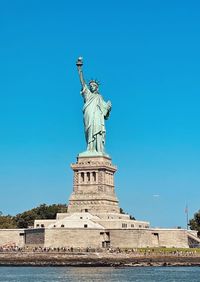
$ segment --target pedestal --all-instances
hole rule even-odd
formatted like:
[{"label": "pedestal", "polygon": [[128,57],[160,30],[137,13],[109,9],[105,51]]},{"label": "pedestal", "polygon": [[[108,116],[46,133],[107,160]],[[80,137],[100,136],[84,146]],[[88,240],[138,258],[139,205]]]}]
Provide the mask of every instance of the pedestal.
[{"label": "pedestal", "polygon": [[74,172],[74,176],[73,191],[69,200],[68,211],[69,213],[80,212],[89,212],[93,214],[102,213],[119,213],[120,209],[119,210],[118,200],[115,194],[114,179],[114,174],[117,169],[112,163],[110,158],[106,156],[79,156],[76,163],[71,165]]}]

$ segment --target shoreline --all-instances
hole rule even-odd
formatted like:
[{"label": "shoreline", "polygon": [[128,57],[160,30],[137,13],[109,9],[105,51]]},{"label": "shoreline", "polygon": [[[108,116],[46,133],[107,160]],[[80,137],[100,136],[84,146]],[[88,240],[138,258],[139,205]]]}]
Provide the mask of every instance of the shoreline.
[{"label": "shoreline", "polygon": [[196,266],[200,267],[200,255],[194,256],[190,256],[162,255],[156,254],[152,255],[124,254],[97,253],[43,253],[26,252],[22,253],[0,253],[0,266],[11,266],[16,267],[25,266],[42,267],[46,266],[51,267],[112,267],[153,267],[163,267],[190,266]]}]

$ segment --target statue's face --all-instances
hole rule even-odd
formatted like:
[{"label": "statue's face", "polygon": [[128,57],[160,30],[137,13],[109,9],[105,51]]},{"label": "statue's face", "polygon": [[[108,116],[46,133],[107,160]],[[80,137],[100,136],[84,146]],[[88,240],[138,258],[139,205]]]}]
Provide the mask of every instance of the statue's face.
[{"label": "statue's face", "polygon": [[98,88],[98,85],[95,83],[90,83],[90,91],[92,92],[96,92]]}]

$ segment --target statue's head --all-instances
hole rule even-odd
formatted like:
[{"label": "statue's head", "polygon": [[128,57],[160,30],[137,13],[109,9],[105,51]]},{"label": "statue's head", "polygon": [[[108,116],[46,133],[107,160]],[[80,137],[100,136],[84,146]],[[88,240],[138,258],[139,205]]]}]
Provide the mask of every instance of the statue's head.
[{"label": "statue's head", "polygon": [[95,80],[91,80],[89,83],[90,91],[93,93],[98,91],[99,86],[99,82]]}]

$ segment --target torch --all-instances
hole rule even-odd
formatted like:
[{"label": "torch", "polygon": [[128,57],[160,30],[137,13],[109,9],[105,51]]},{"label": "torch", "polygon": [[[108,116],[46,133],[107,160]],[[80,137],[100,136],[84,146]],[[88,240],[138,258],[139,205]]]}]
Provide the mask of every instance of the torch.
[{"label": "torch", "polygon": [[83,63],[83,58],[81,57],[79,57],[76,63],[77,67],[80,68],[82,67]]}]

